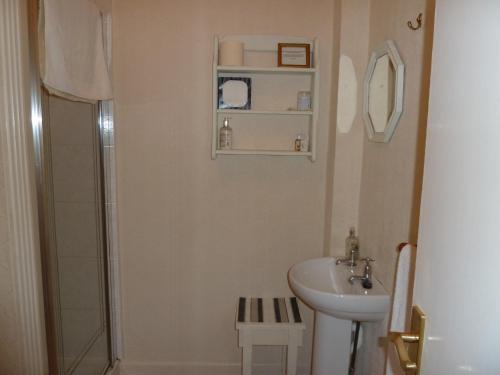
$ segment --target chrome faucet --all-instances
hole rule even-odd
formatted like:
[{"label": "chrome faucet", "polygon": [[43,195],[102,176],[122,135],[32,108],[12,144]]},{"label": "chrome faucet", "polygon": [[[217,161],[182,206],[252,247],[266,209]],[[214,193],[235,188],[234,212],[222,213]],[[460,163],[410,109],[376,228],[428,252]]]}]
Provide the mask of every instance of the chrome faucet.
[{"label": "chrome faucet", "polygon": [[343,264],[353,267],[357,265],[356,260],[357,256],[359,256],[359,248],[357,247],[353,248],[351,248],[350,253],[350,257],[342,258],[336,260],[336,265]]},{"label": "chrome faucet", "polygon": [[372,282],[372,267],[370,263],[370,262],[374,262],[374,259],[367,257],[360,260],[365,261],[364,274],[365,275],[361,276],[356,275],[352,276],[348,279],[349,283],[353,284],[355,280],[360,280],[362,285],[365,289],[371,289],[373,285]]}]

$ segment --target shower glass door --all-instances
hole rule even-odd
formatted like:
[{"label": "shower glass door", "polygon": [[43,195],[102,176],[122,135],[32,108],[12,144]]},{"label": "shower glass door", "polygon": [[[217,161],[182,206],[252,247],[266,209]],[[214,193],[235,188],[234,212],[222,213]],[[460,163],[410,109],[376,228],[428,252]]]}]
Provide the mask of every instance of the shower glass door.
[{"label": "shower glass door", "polygon": [[44,177],[42,198],[44,203],[44,219],[45,245],[43,251],[49,350],[50,374],[102,375],[110,366],[109,308],[106,245],[104,225],[101,148],[97,114],[97,105],[66,100],[43,92],[42,97],[43,129],[43,153],[41,165]]}]

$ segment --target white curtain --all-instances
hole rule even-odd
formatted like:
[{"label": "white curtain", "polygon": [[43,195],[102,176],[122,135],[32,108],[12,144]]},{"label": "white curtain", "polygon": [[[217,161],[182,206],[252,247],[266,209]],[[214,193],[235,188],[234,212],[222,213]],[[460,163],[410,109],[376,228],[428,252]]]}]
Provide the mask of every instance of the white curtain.
[{"label": "white curtain", "polygon": [[105,56],[103,33],[103,18],[96,5],[88,0],[41,0],[41,10],[39,23],[40,45],[40,68],[42,81],[49,92],[73,100],[94,101],[112,99],[112,93],[111,82]]}]

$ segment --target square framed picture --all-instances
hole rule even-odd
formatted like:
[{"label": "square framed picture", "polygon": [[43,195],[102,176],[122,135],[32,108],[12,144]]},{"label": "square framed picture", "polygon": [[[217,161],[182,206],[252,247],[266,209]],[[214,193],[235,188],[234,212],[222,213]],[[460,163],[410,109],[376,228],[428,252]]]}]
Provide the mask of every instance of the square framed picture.
[{"label": "square framed picture", "polygon": [[311,67],[310,44],[290,43],[278,43],[278,67],[292,67],[309,68]]},{"label": "square framed picture", "polygon": [[241,77],[218,77],[218,109],[251,109],[251,78]]}]

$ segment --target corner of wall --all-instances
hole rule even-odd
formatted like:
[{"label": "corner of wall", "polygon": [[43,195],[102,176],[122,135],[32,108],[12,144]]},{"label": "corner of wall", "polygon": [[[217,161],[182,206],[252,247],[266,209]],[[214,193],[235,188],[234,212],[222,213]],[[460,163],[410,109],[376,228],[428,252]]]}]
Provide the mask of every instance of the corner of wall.
[{"label": "corner of wall", "polygon": [[335,166],[336,121],[337,115],[338,82],[339,70],[341,27],[341,4],[342,0],[334,0],[332,35],[332,63],[331,92],[330,103],[331,107],[330,114],[330,121],[328,147],[326,167],[325,212],[324,241],[323,256],[327,256],[331,255],[331,239],[333,212],[333,193]]},{"label": "corner of wall", "polygon": [[[344,240],[351,226],[359,227],[359,204],[361,185],[364,133],[364,126],[361,112],[363,96],[363,85],[362,85],[368,52],[369,32],[369,7],[367,2],[363,0],[348,1],[340,0],[338,6],[338,25],[337,36],[334,47],[337,63],[335,81],[332,81],[332,91],[336,92],[332,103],[332,130],[335,134],[335,142],[331,147],[332,154],[328,171],[331,175],[328,181],[327,194],[329,194],[328,209],[329,216],[325,221],[326,226],[325,233],[328,237],[325,241],[325,255],[343,255]],[[339,60],[342,55],[348,57],[353,63],[355,78],[355,104],[356,112],[349,130],[337,130],[337,113],[339,74]]]}]

